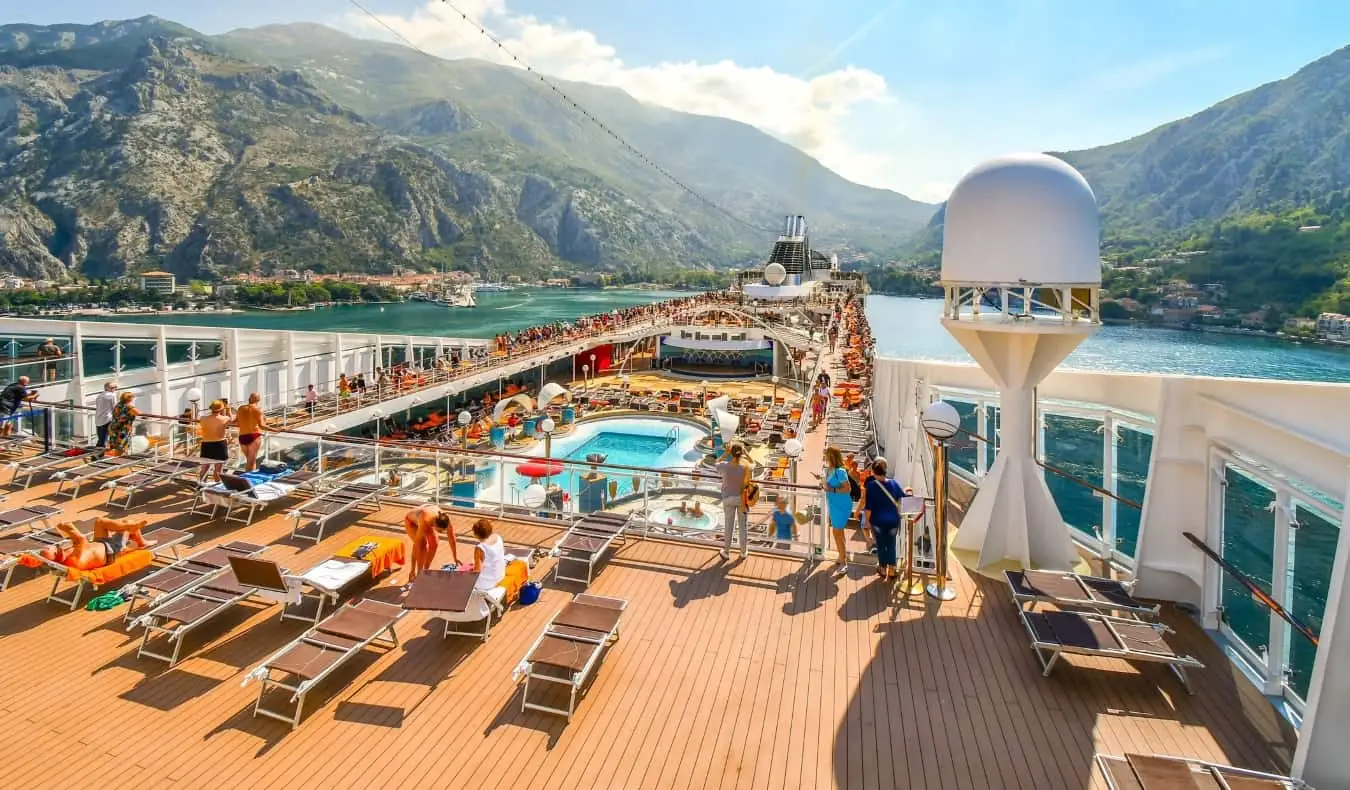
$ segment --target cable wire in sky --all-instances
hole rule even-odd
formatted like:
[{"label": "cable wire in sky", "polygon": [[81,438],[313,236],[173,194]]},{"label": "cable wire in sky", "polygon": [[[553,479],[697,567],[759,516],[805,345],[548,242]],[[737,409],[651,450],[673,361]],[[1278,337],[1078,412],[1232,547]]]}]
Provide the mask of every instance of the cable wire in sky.
[{"label": "cable wire in sky", "polygon": [[[740,225],[758,232],[775,235],[779,232],[775,229],[762,227],[741,217],[697,191],[629,142],[614,130],[570,97],[548,78],[525,62],[506,47],[502,41],[480,24],[469,17],[449,0],[440,0],[450,9],[495,45],[502,54],[535,78],[561,101],[597,127],[640,161],[671,182],[696,200]],[[429,58],[436,58],[415,44],[400,32],[357,0],[347,0],[355,7],[365,14],[411,49]]]}]

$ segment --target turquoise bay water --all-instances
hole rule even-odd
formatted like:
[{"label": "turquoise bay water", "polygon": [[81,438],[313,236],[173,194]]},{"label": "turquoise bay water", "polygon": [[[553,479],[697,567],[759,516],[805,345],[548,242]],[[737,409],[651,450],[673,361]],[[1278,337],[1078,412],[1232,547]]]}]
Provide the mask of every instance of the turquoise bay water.
[{"label": "turquoise bay water", "polygon": [[94,320],[143,323],[157,323],[302,331],[340,331],[484,338],[534,325],[568,320],[581,316],[688,295],[692,292],[622,289],[579,289],[529,288],[506,292],[484,292],[477,294],[477,308],[450,308],[423,302],[409,302],[383,305],[359,304],[300,311],[279,312],[254,310],[229,314],[191,314],[133,317],[111,316]]},{"label": "turquoise bay water", "polygon": [[[1271,338],[1109,325],[1088,339],[1063,363],[1066,368],[1107,371],[1144,372],[1317,381],[1350,382],[1350,350],[1310,344],[1298,344]],[[942,300],[879,296],[868,296],[867,313],[879,354],[912,358],[969,362],[971,358],[940,324]]]}]

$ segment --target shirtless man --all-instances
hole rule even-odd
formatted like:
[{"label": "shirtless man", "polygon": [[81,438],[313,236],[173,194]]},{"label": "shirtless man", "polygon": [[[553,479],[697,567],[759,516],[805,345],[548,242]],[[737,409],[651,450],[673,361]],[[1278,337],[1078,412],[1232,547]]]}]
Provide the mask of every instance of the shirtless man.
[{"label": "shirtless man", "polygon": [[214,480],[219,483],[224,463],[229,460],[229,449],[226,437],[226,432],[231,422],[226,403],[220,399],[210,403],[209,412],[198,420],[201,441],[199,453],[204,458],[220,461],[221,463],[211,465]]},{"label": "shirtless man", "polygon": [[248,403],[237,410],[234,422],[239,431],[239,443],[246,462],[245,472],[255,471],[258,454],[261,448],[262,433],[267,429],[262,409],[259,405],[261,399],[259,393],[255,392],[249,395]]},{"label": "shirtless man", "polygon": [[460,561],[458,555],[457,542],[450,516],[433,503],[411,509],[405,517],[404,526],[412,544],[412,556],[407,586],[411,584],[420,573],[429,569],[437,550],[437,529],[445,530],[453,560],[457,566]]},{"label": "shirtless man", "polygon": [[146,541],[141,534],[148,522],[144,520],[136,521],[99,518],[95,520],[93,540],[86,539],[71,523],[57,524],[56,529],[71,542],[71,547],[50,546],[39,552],[42,557],[65,566],[81,570],[91,570],[112,564],[127,547],[128,542],[135,548],[143,549],[153,545],[154,541]]}]

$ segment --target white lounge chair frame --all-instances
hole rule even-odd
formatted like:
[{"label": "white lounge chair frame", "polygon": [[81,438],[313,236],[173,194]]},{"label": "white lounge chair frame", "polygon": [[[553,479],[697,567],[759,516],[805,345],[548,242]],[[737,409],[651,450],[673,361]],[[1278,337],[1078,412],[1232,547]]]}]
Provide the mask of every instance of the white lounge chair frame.
[{"label": "white lounge chair frame", "polygon": [[[633,514],[627,514],[622,523],[614,522],[613,532],[608,528],[597,528],[587,521],[588,517],[592,518],[598,514],[587,514],[578,519],[556,542],[550,554],[558,560],[554,568],[554,579],[577,582],[588,587],[592,583],[596,567],[603,562],[614,548],[614,544],[625,537],[626,532],[632,522]],[[565,555],[569,550],[562,545],[570,538],[575,536],[602,541],[601,546],[584,558]],[[574,576],[564,569],[569,564],[584,565],[586,570],[585,576]]]},{"label": "white lounge chair frame", "polygon": [[1156,632],[1161,640],[1164,634],[1173,633],[1173,629],[1161,623],[1152,623],[1134,619],[1113,617],[1099,613],[1074,613],[1084,618],[1103,621],[1122,648],[1093,648],[1039,640],[1028,616],[1030,612],[1019,610],[1020,616],[1026,629],[1032,640],[1031,648],[1038,661],[1043,666],[1043,677],[1049,677],[1061,657],[1070,654],[1116,658],[1127,661],[1166,664],[1178,678],[1189,695],[1195,692],[1185,672],[1186,668],[1204,668],[1204,664],[1194,657],[1178,653],[1155,653],[1130,649],[1115,628],[1115,624],[1150,628]]},{"label": "white lounge chair frame", "polygon": [[68,495],[72,500],[78,497],[80,491],[84,484],[118,471],[129,470],[137,466],[153,462],[154,458],[150,456],[123,456],[111,457],[105,456],[69,470],[60,470],[54,474],[53,478],[59,480],[56,495],[63,493],[67,484],[74,485]]},{"label": "white lounge chair frame", "polygon": [[[1223,787],[1229,786],[1221,778],[1226,775],[1280,783],[1290,790],[1313,790],[1309,785],[1297,778],[1285,775],[1274,774],[1235,767],[1192,758],[1151,754],[1146,756],[1176,761],[1187,765],[1195,773],[1216,778],[1216,785]],[[1108,761],[1127,762],[1127,757],[1121,756],[1098,754],[1093,758],[1110,790],[1123,790],[1108,767]]]},{"label": "white lounge chair frame", "polygon": [[[36,541],[43,544],[37,551],[48,546],[62,545],[70,543],[69,539],[53,528],[49,527],[44,529],[31,531],[19,537]],[[22,551],[0,557],[0,569],[6,573],[0,583],[0,591],[7,589],[12,580],[15,569],[19,566],[21,558],[36,553],[31,551]],[[84,537],[89,538],[88,533]]]},{"label": "white lounge chair frame", "polygon": [[[171,668],[178,663],[185,639],[191,632],[237,605],[253,598],[263,592],[288,593],[288,589],[268,589],[238,584],[239,592],[219,590],[206,583],[191,588],[162,602],[139,616],[128,625],[128,630],[139,626],[144,628],[141,642],[137,653],[138,657],[149,657],[166,661]],[[178,624],[169,628],[160,624],[160,611],[183,598],[193,598],[216,604],[213,608],[191,621],[174,621]],[[172,654],[166,655],[148,649],[149,641],[160,636],[167,638],[173,646]],[[265,603],[269,606],[275,602],[264,598]],[[287,571],[280,569],[283,575]],[[217,576],[216,581],[224,576]]]},{"label": "white lounge chair frame", "polygon": [[[146,611],[220,577],[230,570],[227,564],[200,573],[197,579],[185,586],[166,592],[156,592],[144,586],[143,582],[148,581],[153,574],[139,581],[124,585],[120,591],[128,606],[123,618],[124,623],[130,622],[135,614],[135,608],[138,600],[146,600],[148,605],[141,611]],[[188,571],[192,560],[216,549],[236,544],[232,542],[223,546],[211,547],[180,558],[174,562],[161,568],[155,572],[171,570]],[[238,555],[253,558],[259,556],[268,547],[255,544],[250,544],[257,547],[251,551],[237,551]]]},{"label": "white lounge chair frame", "polygon": [[99,448],[87,448],[87,452],[79,455],[62,455],[72,447],[62,447],[52,451],[34,456],[16,459],[8,462],[7,466],[13,471],[9,485],[13,486],[21,475],[25,477],[25,481],[20,488],[26,489],[31,486],[33,477],[40,474],[57,471],[70,464],[71,469],[103,457],[104,450]]},{"label": "white lounge chair frame", "polygon": [[[524,678],[524,687],[522,691],[522,711],[536,710],[565,716],[569,723],[574,713],[578,695],[590,678],[610,645],[619,639],[622,616],[609,632],[592,631],[583,634],[581,629],[555,630],[554,620],[563,612],[559,610],[525,653],[525,657],[513,673],[514,679]],[[550,636],[597,646],[581,670],[572,673],[565,679],[554,675],[536,674],[530,658],[542,642]],[[532,680],[567,686],[569,690],[569,700],[567,709],[561,709],[529,701],[529,688]],[[572,601],[582,601],[598,599],[619,604],[618,609],[621,613],[626,611],[627,600],[579,594]]]},{"label": "white lounge chair frame", "polygon": [[304,574],[288,577],[288,581],[293,580],[299,585],[299,594],[302,604],[308,601],[314,601],[315,611],[313,617],[291,613],[290,607],[298,604],[288,604],[283,607],[281,619],[296,620],[316,625],[322,621],[325,604],[337,605],[349,592],[362,576],[353,574],[349,580],[338,588],[331,588],[314,581],[308,574],[330,560],[339,559],[353,566],[360,565],[364,566],[364,574],[368,575],[373,567],[368,561],[345,557],[328,557],[313,566]]},{"label": "white lounge chair frame", "polygon": [[[370,644],[385,644],[392,650],[400,645],[394,626],[409,612],[402,610],[393,616],[386,628],[364,640],[347,647],[341,657],[311,679],[293,683],[272,678],[270,665],[298,645],[307,642],[319,647],[334,649],[334,644],[323,642],[323,635],[319,630],[323,622],[316,623],[307,631],[267,658],[254,670],[246,675],[241,685],[246,685],[252,679],[260,682],[259,694],[254,710],[254,716],[263,716],[288,723],[292,730],[298,727],[303,715],[305,697],[311,690]],[[287,714],[263,707],[263,700],[267,692],[274,688],[279,688],[291,692],[290,702],[294,704],[294,713]],[[382,642],[381,637],[388,633],[388,642]],[[340,613],[340,609],[329,615],[333,617]]]},{"label": "white lounge chair frame", "polygon": [[[335,510],[316,516],[305,511],[314,505],[332,499],[336,496],[349,492],[356,486],[364,486],[368,484],[355,484],[349,483],[326,490],[305,501],[291,511],[291,516],[294,520],[292,538],[310,540],[317,543],[322,541],[328,521],[359,507],[372,504],[377,508],[381,505],[381,497],[389,491],[388,486],[371,486],[370,490],[343,502],[343,506]],[[305,522],[308,517],[312,520],[315,531],[313,536],[301,534],[301,530],[308,526]]]},{"label": "white lounge chair frame", "polygon": [[[286,481],[292,474],[283,475],[267,482],[285,485],[294,485],[294,489],[271,499],[261,499],[255,496],[250,491],[233,491],[226,489],[214,493],[225,496],[225,521],[250,525],[258,512],[307,489],[313,491],[315,486],[332,472],[307,476],[300,482],[292,484]],[[222,503],[208,499],[208,493],[219,484],[200,480],[197,491],[189,511],[193,514],[201,513],[209,503],[210,507],[209,519],[215,520]],[[246,511],[243,517],[236,516],[235,512],[241,509]]]},{"label": "white lounge chair frame", "polygon": [[[29,517],[5,524],[0,524],[0,534],[7,535],[11,532],[18,531],[35,524],[41,523],[44,530],[51,529],[51,519],[62,514],[61,509],[32,503],[27,503],[3,512],[10,512],[16,510],[27,510],[31,513]],[[0,585],[0,590],[4,590],[4,586]]]},{"label": "white lounge chair frame", "polygon": [[114,503],[114,497],[119,491],[123,495],[121,506],[124,512],[129,509],[135,494],[140,491],[153,488],[177,480],[188,472],[195,472],[199,477],[207,468],[194,461],[185,459],[170,459],[139,470],[134,470],[129,474],[105,483],[102,487],[108,489],[107,505],[111,507]]},{"label": "white lounge chair frame", "polygon": [[[1017,571],[1004,571],[1004,576],[1015,604],[1019,609],[1034,610],[1037,603],[1049,603],[1061,609],[1085,609],[1105,613],[1120,613],[1136,619],[1140,617],[1156,617],[1159,611],[1159,606],[1140,603],[1138,607],[1112,601],[1087,598],[1063,598],[1050,595],[1027,594],[1019,591],[1013,579]],[[1048,572],[1067,578],[1073,578],[1081,584],[1094,581],[1101,581],[1117,584],[1127,594],[1131,594],[1135,584],[1135,580],[1123,581],[1081,574],[1054,571]]]},{"label": "white lounge chair frame", "polygon": [[[38,561],[54,576],[52,588],[45,600],[63,604],[73,611],[77,606],[86,587],[96,589],[96,585],[81,576],[67,597],[58,594],[61,584],[65,580],[70,569],[66,566],[52,561],[35,552],[31,552],[31,556]],[[157,542],[145,550],[151,552],[155,560],[163,559],[166,552],[172,552],[175,560],[179,559],[179,547],[192,538],[193,534],[174,530],[168,530],[177,534],[171,538]],[[157,530],[152,528],[143,533],[147,539],[152,538]],[[138,550],[132,546],[128,546],[127,551]],[[115,583],[120,580],[114,580],[109,583]]]}]

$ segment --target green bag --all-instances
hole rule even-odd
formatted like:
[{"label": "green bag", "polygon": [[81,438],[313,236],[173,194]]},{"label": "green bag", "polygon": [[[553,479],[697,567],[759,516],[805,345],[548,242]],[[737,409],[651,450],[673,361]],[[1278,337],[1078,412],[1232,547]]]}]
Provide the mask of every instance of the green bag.
[{"label": "green bag", "polygon": [[104,611],[109,610],[121,605],[126,602],[118,591],[111,591],[95,597],[86,604],[86,610],[91,611]]}]

